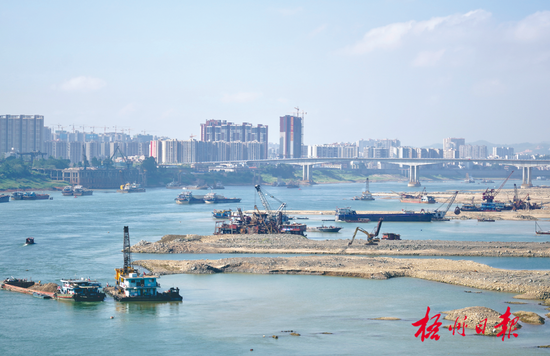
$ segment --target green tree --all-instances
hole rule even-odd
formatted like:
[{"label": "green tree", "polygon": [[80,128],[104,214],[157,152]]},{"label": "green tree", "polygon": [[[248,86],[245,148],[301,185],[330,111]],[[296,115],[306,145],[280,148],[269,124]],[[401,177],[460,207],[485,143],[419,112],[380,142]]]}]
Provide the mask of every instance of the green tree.
[{"label": "green tree", "polygon": [[153,174],[157,172],[157,165],[156,161],[154,157],[147,157],[141,164],[142,168],[148,172],[148,173]]},{"label": "green tree", "polygon": [[109,169],[114,167],[114,164],[112,160],[113,159],[107,158],[102,161],[102,165],[106,168]]}]

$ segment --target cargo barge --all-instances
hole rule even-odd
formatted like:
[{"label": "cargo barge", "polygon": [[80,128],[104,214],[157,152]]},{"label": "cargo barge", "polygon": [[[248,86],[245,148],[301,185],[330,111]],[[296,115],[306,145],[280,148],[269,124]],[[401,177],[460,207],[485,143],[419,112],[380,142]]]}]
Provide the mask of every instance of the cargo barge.
[{"label": "cargo barge", "polygon": [[365,220],[378,221],[382,218],[386,222],[431,222],[434,216],[434,213],[425,211],[417,212],[408,211],[389,213],[366,213],[360,214],[348,207],[349,208],[336,208],[335,221],[358,223],[356,222],[364,222]]}]

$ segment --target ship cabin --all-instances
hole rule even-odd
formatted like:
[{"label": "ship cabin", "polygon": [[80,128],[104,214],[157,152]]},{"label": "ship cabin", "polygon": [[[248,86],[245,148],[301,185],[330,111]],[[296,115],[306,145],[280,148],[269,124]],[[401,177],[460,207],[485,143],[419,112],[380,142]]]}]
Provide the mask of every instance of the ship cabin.
[{"label": "ship cabin", "polygon": [[128,273],[123,273],[125,269],[121,268],[122,269],[116,269],[116,274],[115,278],[124,295],[127,297],[150,296],[157,296],[157,288],[160,286],[157,282],[158,276],[145,274],[139,275],[138,271],[132,268]]},{"label": "ship cabin", "polygon": [[74,294],[97,291],[101,286],[101,284],[95,280],[86,279],[82,278],[80,279],[61,279],[61,286],[57,288],[61,293],[73,295]]}]

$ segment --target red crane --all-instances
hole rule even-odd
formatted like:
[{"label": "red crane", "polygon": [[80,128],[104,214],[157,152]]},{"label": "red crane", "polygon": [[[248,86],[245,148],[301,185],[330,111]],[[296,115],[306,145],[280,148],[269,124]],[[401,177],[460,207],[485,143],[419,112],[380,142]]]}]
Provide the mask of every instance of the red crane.
[{"label": "red crane", "polygon": [[484,193],[483,192],[482,199],[484,200],[488,203],[493,203],[494,199],[499,193],[514,171],[511,171],[507,178],[504,181],[495,192],[495,189],[488,189],[488,187]]}]

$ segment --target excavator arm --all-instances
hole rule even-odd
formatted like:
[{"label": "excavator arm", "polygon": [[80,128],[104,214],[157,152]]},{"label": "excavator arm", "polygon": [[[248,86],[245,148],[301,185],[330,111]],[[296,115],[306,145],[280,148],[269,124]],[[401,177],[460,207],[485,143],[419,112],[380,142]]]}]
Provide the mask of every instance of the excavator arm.
[{"label": "excavator arm", "polygon": [[367,235],[367,245],[375,245],[375,239],[378,235],[382,224],[383,218],[381,218],[378,223],[373,233],[369,233],[369,232],[360,227],[356,227],[355,231],[353,235],[352,239],[348,244],[348,246],[351,246],[356,237],[357,233],[357,232],[361,232]]}]

